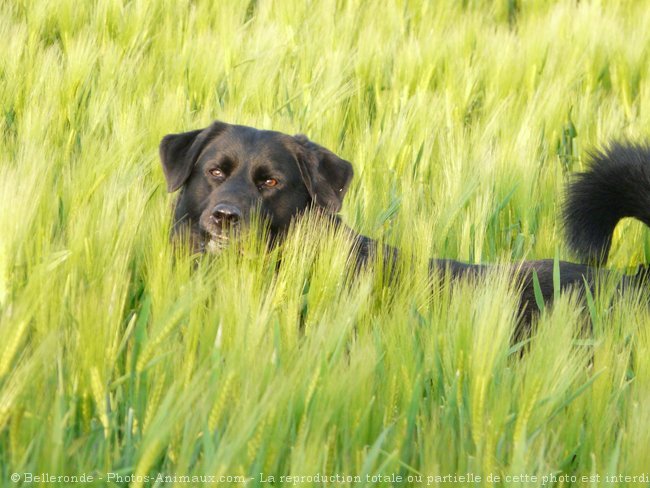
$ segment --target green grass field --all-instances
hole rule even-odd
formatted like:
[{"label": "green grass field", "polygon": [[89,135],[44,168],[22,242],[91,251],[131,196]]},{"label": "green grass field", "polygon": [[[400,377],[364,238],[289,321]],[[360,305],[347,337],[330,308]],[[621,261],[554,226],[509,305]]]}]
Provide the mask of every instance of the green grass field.
[{"label": "green grass field", "polygon": [[[525,355],[511,345],[518,300],[513,284],[498,270],[477,283],[429,282],[426,259],[432,256],[491,263],[550,257],[570,260],[559,221],[563,189],[571,173],[585,168],[588,150],[612,139],[647,140],[650,132],[650,6],[646,0],[500,0],[378,1],[9,0],[0,3],[0,332],[0,486],[77,486],[76,479],[51,476],[94,476],[86,486],[198,486],[202,481],[181,476],[215,476],[206,486],[576,486],[648,486],[650,469],[650,315],[646,295],[622,296],[604,285],[588,308],[569,293],[543,312]],[[168,242],[173,196],[167,195],[156,148],[164,134],[203,127],[215,119],[306,135],[352,162],[356,173],[341,214],[352,228],[403,250],[403,273],[395,283],[385,279],[380,266],[352,277],[346,236],[310,218],[297,223],[285,244],[269,252],[254,236],[219,256],[194,259]],[[609,266],[621,270],[650,260],[650,237],[640,224],[626,221],[618,227]],[[595,327],[590,337],[577,332],[590,319]]]}]

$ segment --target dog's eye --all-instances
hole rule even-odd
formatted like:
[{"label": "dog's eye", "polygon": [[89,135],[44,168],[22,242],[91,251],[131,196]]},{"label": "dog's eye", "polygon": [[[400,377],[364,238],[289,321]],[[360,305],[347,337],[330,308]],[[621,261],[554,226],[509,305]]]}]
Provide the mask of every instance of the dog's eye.
[{"label": "dog's eye", "polygon": [[223,172],[219,169],[215,169],[217,168],[209,170],[209,174],[213,177],[219,179],[223,179],[225,176]]},{"label": "dog's eye", "polygon": [[275,187],[278,183],[278,181],[277,180],[273,178],[269,178],[264,181],[263,186],[269,188]]}]

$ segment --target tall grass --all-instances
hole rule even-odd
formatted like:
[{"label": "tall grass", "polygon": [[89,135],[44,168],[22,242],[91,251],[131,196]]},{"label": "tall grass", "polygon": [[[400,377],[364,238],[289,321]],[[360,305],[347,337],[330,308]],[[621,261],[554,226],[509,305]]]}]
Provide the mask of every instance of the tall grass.
[{"label": "tall grass", "polygon": [[[433,255],[475,262],[498,262],[568,255],[558,219],[562,190],[571,172],[584,168],[586,151],[613,138],[644,139],[650,126],[650,11],[645,1],[623,1],[290,1],[14,0],[0,5],[0,316],[0,480],[11,487],[10,474],[96,475],[95,486],[127,484],[109,473],[135,476],[133,486],[163,485],[143,476],[178,475],[243,476],[251,486],[268,486],[269,476],[336,474],[362,477],[360,484],[392,484],[384,477],[403,476],[392,485],[450,485],[434,476],[470,474],[483,477],[477,486],[511,486],[505,476],[539,476],[526,486],[587,486],[581,476],[636,475],[650,471],[650,317],[645,296],[620,296],[606,285],[587,308],[569,293],[544,312],[525,355],[512,348],[517,292],[499,270],[477,282],[429,281],[426,258]],[[347,236],[312,218],[297,223],[284,245],[269,252],[255,235],[219,256],[193,257],[168,242],[171,213],[156,148],[164,134],[201,127],[216,119],[293,133],[302,132],[353,162],[356,174],[341,215],[352,228],[404,250],[398,280],[387,280],[380,266],[352,275]],[[638,224],[624,223],[616,234],[610,265],[622,268],[650,260],[650,239]],[[587,320],[593,322],[593,334],[580,334]]]}]

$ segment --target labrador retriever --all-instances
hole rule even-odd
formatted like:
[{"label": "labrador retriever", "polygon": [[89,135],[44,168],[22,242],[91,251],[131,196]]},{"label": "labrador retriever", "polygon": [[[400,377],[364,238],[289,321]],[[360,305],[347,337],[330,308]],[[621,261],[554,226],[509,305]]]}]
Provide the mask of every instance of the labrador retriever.
[{"label": "labrador retriever", "polygon": [[[308,211],[317,211],[329,216],[339,225],[344,225],[337,216],[353,176],[352,164],[302,135],[292,136],[278,132],[216,121],[207,128],[165,136],[160,145],[160,157],[169,192],[180,190],[175,207],[173,235],[187,230],[194,250],[200,252],[218,252],[258,213],[269,226],[271,242],[281,239],[293,220]],[[606,261],[614,228],[621,217],[632,216],[650,226],[650,147],[631,144],[613,144],[607,150],[593,154],[591,168],[570,183],[564,215],[569,244],[586,264],[559,261],[559,286],[562,290],[573,287],[592,286],[602,272],[600,266]],[[554,294],[554,259],[519,262],[510,269],[521,281],[521,309],[523,322],[530,322],[540,293],[544,301],[549,302]],[[432,272],[451,273],[453,278],[483,273],[489,266],[444,259],[432,259],[430,265]],[[378,249],[374,240],[355,233],[357,262],[362,264]],[[639,284],[647,274],[645,268],[639,274],[622,278],[622,286]],[[397,251],[386,247],[387,255],[395,255]]]}]

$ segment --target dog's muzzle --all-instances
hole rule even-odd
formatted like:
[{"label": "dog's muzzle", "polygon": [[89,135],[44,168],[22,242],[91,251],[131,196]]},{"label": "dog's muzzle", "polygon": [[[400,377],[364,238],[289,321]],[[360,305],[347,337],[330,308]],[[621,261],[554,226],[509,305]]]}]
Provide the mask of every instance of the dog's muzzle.
[{"label": "dog's muzzle", "polygon": [[242,216],[241,210],[233,205],[227,204],[218,204],[213,209],[211,219],[218,227],[233,227],[240,224]]},{"label": "dog's muzzle", "polygon": [[231,237],[238,233],[241,223],[243,215],[239,208],[230,204],[221,203],[216,205],[213,209],[204,230],[209,234],[209,239],[205,246],[206,250],[211,253],[217,253],[223,250],[228,244]]}]

